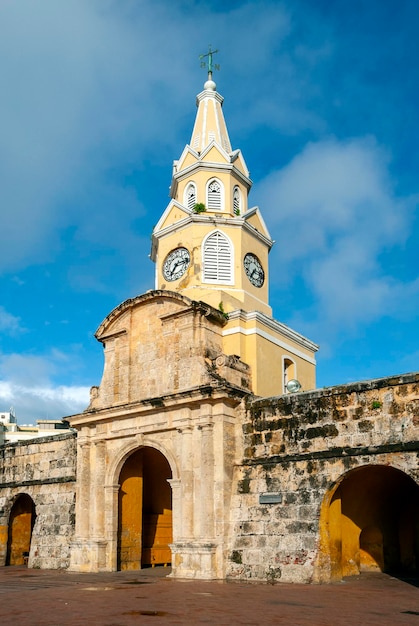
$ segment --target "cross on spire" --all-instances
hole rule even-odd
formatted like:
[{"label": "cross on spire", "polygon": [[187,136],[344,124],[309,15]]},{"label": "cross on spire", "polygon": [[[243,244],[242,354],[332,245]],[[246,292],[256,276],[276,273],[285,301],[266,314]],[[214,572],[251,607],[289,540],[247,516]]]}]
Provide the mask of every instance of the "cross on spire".
[{"label": "cross on spire", "polygon": [[[212,80],[212,76],[213,70],[219,70],[220,68],[219,64],[213,64],[213,54],[218,53],[218,49],[213,51],[211,48],[211,44],[209,44],[209,49],[208,53],[200,55],[199,57],[201,60],[201,67],[203,68],[207,68],[208,72],[208,80]],[[206,58],[207,56],[207,60],[202,60]]]}]

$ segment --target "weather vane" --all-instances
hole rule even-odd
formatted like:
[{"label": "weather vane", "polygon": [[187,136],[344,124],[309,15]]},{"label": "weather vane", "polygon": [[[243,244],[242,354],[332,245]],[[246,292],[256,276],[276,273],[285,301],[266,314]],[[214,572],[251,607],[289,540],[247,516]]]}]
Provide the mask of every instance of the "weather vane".
[{"label": "weather vane", "polygon": [[[200,55],[199,57],[201,60],[201,68],[208,68],[208,79],[212,79],[213,70],[219,70],[221,66],[217,64],[213,64],[213,54],[218,53],[218,49],[212,51],[210,43],[208,53]],[[206,57],[208,58],[203,61]]]}]

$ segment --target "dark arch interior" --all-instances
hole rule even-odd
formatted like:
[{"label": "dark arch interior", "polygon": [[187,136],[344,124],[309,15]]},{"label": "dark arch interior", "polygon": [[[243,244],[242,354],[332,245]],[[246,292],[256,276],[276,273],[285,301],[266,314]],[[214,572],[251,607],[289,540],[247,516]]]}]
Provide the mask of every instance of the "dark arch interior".
[{"label": "dark arch interior", "polygon": [[417,575],[419,566],[419,487],[411,478],[401,471],[385,466],[367,466],[348,473],[334,493],[329,509],[329,532],[332,566],[341,576],[357,574],[363,571],[381,571],[399,575]]},{"label": "dark arch interior", "polygon": [[29,556],[32,533],[36,516],[35,509],[35,505],[31,497],[26,494],[20,494],[14,503],[11,510],[9,520],[6,565],[22,565],[26,564]]}]

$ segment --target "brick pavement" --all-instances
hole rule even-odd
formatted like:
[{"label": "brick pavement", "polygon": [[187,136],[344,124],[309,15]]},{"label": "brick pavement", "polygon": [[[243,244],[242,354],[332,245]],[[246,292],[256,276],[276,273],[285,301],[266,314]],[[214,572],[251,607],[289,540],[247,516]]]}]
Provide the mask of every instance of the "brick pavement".
[{"label": "brick pavement", "polygon": [[181,581],[165,577],[169,570],[161,568],[136,572],[122,572],[91,574],[81,574],[64,571],[35,570],[18,567],[0,567],[0,624],[24,626],[109,626],[177,624],[194,624],[239,625],[335,626],[351,624],[369,626],[404,625],[419,626],[419,598],[418,581],[402,581],[383,574],[364,575],[331,585],[264,584],[229,582]]}]

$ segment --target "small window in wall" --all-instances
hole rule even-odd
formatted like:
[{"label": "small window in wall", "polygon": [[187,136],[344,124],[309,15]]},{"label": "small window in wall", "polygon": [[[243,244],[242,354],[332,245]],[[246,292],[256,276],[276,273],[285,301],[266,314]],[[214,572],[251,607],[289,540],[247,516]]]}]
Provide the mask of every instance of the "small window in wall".
[{"label": "small window in wall", "polygon": [[209,283],[216,283],[231,284],[233,279],[233,262],[232,245],[227,237],[221,231],[214,231],[203,241],[203,281]]},{"label": "small window in wall", "polygon": [[287,385],[289,381],[296,378],[296,366],[294,362],[289,358],[285,357],[283,361],[283,384],[284,388],[283,390],[285,394],[287,391]]},{"label": "small window in wall", "polygon": [[185,203],[188,208],[188,209],[193,210],[194,207],[196,203],[196,188],[194,183],[189,183],[186,189],[185,194]]},{"label": "small window in wall", "polygon": [[221,210],[222,198],[222,185],[218,180],[214,179],[209,182],[207,189],[207,209],[212,210]]},{"label": "small window in wall", "polygon": [[241,213],[241,198],[240,191],[238,186],[235,186],[233,192],[233,211],[235,215],[240,215]]}]

